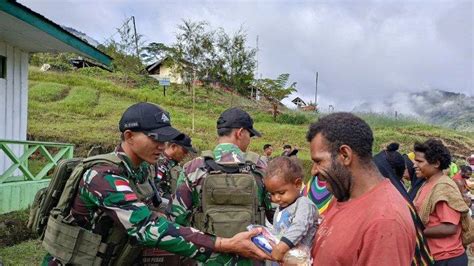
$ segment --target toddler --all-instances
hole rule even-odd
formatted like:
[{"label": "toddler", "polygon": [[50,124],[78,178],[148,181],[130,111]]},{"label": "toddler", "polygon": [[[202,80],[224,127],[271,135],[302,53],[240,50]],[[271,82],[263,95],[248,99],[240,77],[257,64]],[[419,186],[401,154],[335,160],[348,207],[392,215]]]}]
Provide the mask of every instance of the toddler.
[{"label": "toddler", "polygon": [[[300,259],[304,260],[306,265],[310,263],[310,251],[315,233],[317,229],[318,212],[317,208],[311,200],[301,195],[301,190],[303,182],[303,170],[297,158],[283,156],[276,158],[269,162],[264,179],[265,188],[270,193],[272,202],[278,204],[273,221],[273,232],[280,241],[273,249],[271,255],[275,260],[286,262],[293,264],[295,262],[299,264]],[[294,253],[290,250],[295,248]],[[295,254],[299,259],[296,261]]]}]

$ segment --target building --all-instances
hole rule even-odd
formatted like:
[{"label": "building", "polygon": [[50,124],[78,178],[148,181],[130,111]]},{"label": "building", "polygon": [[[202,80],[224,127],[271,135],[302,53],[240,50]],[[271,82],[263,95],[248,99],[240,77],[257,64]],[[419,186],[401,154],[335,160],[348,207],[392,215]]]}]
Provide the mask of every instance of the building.
[{"label": "building", "polygon": [[163,59],[158,61],[146,67],[146,70],[150,76],[158,80],[163,79],[169,79],[171,83],[179,84],[183,84],[184,83],[183,79],[181,75],[173,64],[172,60],[169,58],[165,58]]},{"label": "building", "polygon": [[[48,185],[42,180],[36,180],[30,175],[26,176],[18,176],[25,173],[25,164],[24,159],[28,145],[24,143],[27,133],[28,93],[28,61],[30,53],[39,52],[71,52],[94,60],[107,66],[111,64],[112,58],[100,51],[92,45],[70,33],[57,24],[17,2],[1,0],[0,5],[0,149],[0,213],[11,210],[11,206],[21,208],[31,202],[37,189]],[[55,166],[54,157],[51,167]],[[12,161],[11,156],[17,157]]]},{"label": "building", "polygon": [[301,108],[307,105],[301,98],[297,97],[296,98],[292,100],[292,104],[293,102],[296,106],[297,105],[298,108]]}]

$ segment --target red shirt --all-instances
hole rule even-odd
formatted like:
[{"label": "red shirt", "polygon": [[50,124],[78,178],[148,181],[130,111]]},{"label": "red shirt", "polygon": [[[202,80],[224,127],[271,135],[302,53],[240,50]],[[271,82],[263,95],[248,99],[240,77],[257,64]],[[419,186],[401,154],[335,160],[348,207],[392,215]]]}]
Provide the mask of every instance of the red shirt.
[{"label": "red shirt", "polygon": [[464,179],[461,174],[461,171],[459,171],[459,172],[455,174],[452,178],[454,179],[452,180],[459,180],[464,181]]},{"label": "red shirt", "polygon": [[[436,203],[435,210],[429,216],[428,223],[426,224],[426,228],[432,227],[444,223],[450,223],[458,226],[455,234],[444,238],[431,238],[427,237],[427,243],[435,260],[444,260],[462,255],[465,251],[462,245],[461,232],[462,231],[460,218],[462,214],[449,207],[449,205],[444,201]],[[426,197],[436,183],[435,179],[434,182],[427,181],[420,189],[417,196],[414,201],[414,205],[418,211],[420,209]]]},{"label": "red shirt", "polygon": [[390,182],[387,178],[364,195],[347,202],[335,202],[327,212],[315,236],[315,243],[312,250],[313,265],[411,265],[416,243],[415,228],[406,201]]}]

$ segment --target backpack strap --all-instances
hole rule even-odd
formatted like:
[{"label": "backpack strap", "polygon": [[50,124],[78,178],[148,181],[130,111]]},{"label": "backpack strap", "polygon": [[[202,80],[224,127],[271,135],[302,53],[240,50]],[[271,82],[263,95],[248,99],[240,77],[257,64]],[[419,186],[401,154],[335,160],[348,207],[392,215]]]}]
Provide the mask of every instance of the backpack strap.
[{"label": "backpack strap", "polygon": [[257,164],[258,161],[260,157],[257,153],[251,152],[246,152],[244,156],[245,160],[245,162],[250,163]]},{"label": "backpack strap", "polygon": [[86,158],[83,160],[83,164],[89,166],[89,163],[91,167],[92,166],[96,164],[103,163],[101,162],[112,164],[119,166],[124,162],[116,155],[118,154],[111,152],[113,153],[102,154]]},{"label": "backpack strap", "polygon": [[201,155],[203,158],[210,158],[214,159],[214,158],[213,154],[211,150],[206,150],[202,152]]}]

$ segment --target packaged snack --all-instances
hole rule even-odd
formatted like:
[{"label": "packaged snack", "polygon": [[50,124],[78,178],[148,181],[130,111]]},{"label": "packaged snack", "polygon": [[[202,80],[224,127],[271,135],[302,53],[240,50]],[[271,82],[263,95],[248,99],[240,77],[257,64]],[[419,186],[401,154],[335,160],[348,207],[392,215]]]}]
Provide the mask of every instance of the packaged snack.
[{"label": "packaged snack", "polygon": [[304,266],[310,266],[312,262],[309,248],[305,246],[301,245],[298,245],[298,246],[294,248],[289,250],[285,255],[283,259],[283,265]]},{"label": "packaged snack", "polygon": [[271,254],[272,250],[272,245],[276,245],[278,241],[275,237],[269,230],[269,229],[263,226],[259,225],[250,225],[246,227],[249,231],[255,228],[263,228],[262,233],[259,234],[253,237],[252,238],[252,242],[265,252],[269,254]]}]

